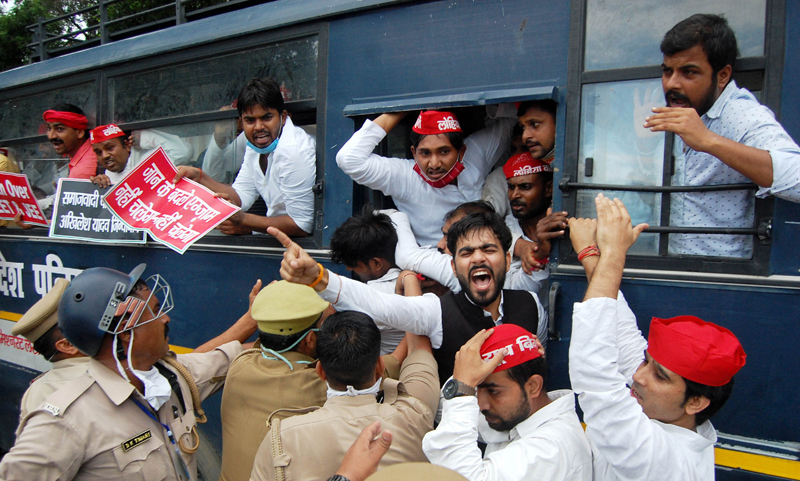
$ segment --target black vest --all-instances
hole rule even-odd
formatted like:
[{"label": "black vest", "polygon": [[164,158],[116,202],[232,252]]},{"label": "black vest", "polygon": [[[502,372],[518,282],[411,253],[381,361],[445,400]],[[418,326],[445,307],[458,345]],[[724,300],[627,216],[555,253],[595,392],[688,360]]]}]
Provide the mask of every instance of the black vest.
[{"label": "black vest", "polygon": [[[455,355],[463,345],[482,329],[489,329],[495,327],[492,317],[483,315],[485,311],[468,300],[463,290],[458,294],[449,293],[440,298],[442,314],[442,320],[443,338],[441,347],[432,351],[438,364],[439,377],[441,385],[453,374]],[[537,304],[530,292],[519,290],[503,290],[503,314],[502,323],[519,325],[533,334],[537,334],[538,320],[538,309]]]}]

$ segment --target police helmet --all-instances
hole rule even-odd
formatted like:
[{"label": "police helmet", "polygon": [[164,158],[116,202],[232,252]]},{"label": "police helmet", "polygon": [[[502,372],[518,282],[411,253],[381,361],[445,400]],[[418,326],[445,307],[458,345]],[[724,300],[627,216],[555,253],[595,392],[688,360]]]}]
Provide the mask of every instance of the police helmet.
[{"label": "police helmet", "polygon": [[58,325],[64,336],[69,342],[87,356],[94,357],[99,350],[106,333],[113,329],[112,324],[119,305],[126,299],[146,268],[146,264],[140,264],[128,274],[108,268],[89,268],[74,278],[64,292],[58,307]]}]

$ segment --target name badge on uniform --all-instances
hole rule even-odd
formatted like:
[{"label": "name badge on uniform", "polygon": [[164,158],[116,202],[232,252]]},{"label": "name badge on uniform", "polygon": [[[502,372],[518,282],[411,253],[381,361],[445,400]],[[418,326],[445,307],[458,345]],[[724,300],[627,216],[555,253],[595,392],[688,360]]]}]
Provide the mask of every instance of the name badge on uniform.
[{"label": "name badge on uniform", "polygon": [[122,445],[123,451],[126,452],[143,443],[151,439],[152,435],[150,430],[147,430],[123,442]]}]

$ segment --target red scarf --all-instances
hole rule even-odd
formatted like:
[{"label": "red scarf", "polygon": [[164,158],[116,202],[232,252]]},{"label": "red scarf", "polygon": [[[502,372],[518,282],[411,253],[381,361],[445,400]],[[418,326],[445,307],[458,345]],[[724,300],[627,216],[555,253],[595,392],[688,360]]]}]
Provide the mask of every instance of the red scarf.
[{"label": "red scarf", "polygon": [[435,188],[441,188],[452,183],[465,168],[464,163],[459,159],[453,166],[448,173],[441,178],[435,181],[428,178],[421,170],[417,162],[412,169],[428,184]]},{"label": "red scarf", "polygon": [[43,113],[43,118],[45,122],[58,122],[68,127],[79,130],[86,130],[88,127],[88,121],[86,116],[70,112],[62,111],[48,110]]}]

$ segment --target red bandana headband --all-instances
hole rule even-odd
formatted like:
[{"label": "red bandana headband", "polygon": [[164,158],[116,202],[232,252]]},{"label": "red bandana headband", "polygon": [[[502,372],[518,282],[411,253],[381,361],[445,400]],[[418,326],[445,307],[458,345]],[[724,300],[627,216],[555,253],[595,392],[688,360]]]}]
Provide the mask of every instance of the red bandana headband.
[{"label": "red bandana headband", "polygon": [[[455,115],[449,112],[445,112],[430,110],[421,112],[416,121],[412,129],[415,132],[422,135],[434,135],[443,134],[451,132],[462,132],[460,125]],[[413,170],[428,184],[435,188],[441,188],[452,183],[465,168],[461,158],[460,157],[450,170],[441,178],[437,180],[432,180],[423,173],[418,164],[415,164]]]},{"label": "red bandana headband", "polygon": [[680,316],[670,319],[652,318],[648,341],[648,351],[654,360],[666,368],[687,379],[708,386],[721,386],[727,384],[745,363],[746,355],[739,341],[731,331],[715,324],[705,321],[693,316]]},{"label": "red bandana headband", "polygon": [[90,140],[92,144],[100,143],[113,138],[124,136],[125,134],[121,128],[114,124],[110,124],[108,125],[100,126],[90,131]]},{"label": "red bandana headband", "polygon": [[65,126],[79,130],[86,130],[88,127],[88,121],[86,116],[84,115],[64,111],[46,110],[43,115],[44,122],[56,122],[61,123]]},{"label": "red bandana headband", "polygon": [[503,171],[507,179],[524,175],[541,173],[542,172],[553,172],[552,167],[545,161],[533,158],[529,151],[514,155],[510,158],[503,167]]},{"label": "red bandana headband", "polygon": [[533,335],[522,327],[512,324],[502,324],[495,327],[493,334],[482,344],[480,352],[482,358],[486,361],[490,360],[501,351],[505,349],[507,352],[501,363],[493,372],[499,372],[540,357],[540,354]]}]

